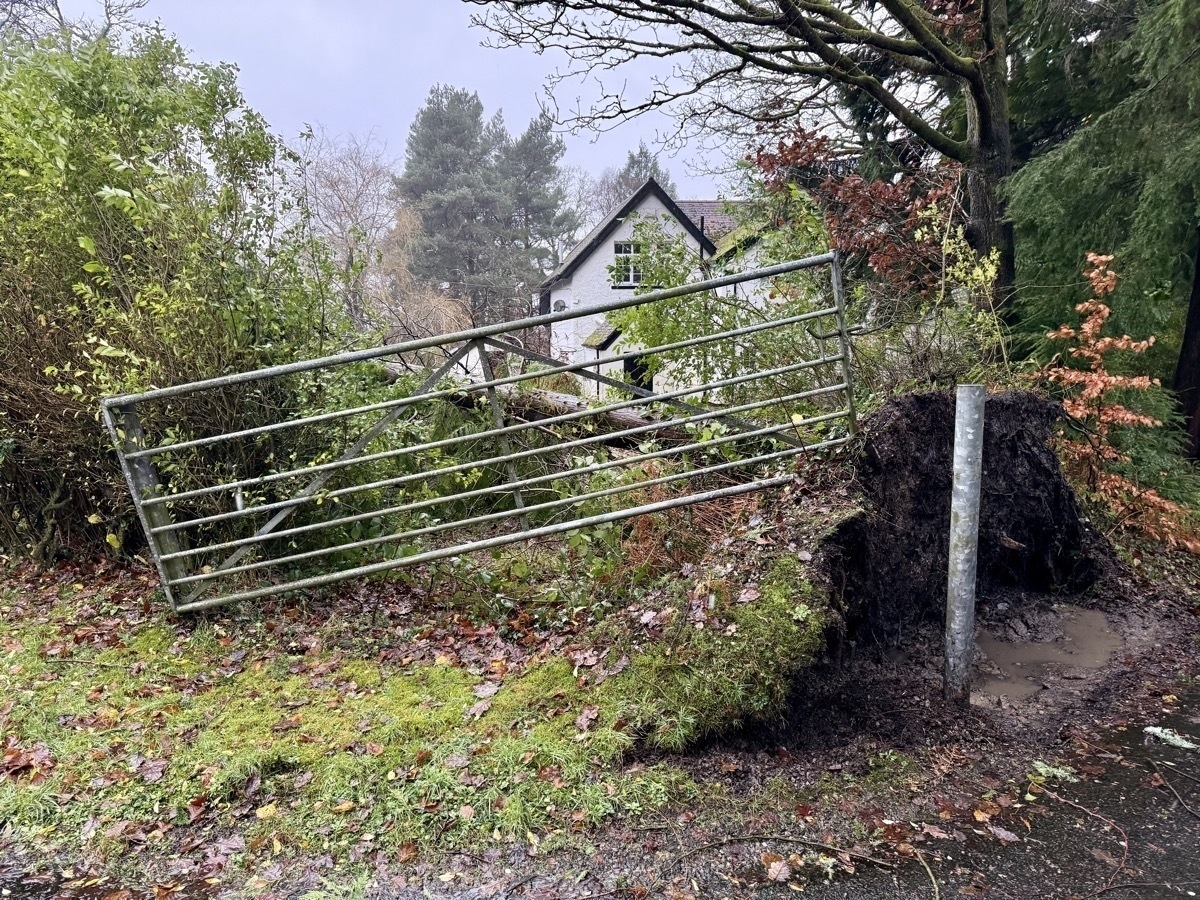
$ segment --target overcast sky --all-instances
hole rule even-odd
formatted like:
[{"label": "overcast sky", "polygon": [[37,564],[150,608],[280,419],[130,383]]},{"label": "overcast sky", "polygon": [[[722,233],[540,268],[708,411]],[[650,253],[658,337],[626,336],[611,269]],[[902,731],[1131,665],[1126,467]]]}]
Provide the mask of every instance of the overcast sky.
[{"label": "overcast sky", "polygon": [[[522,48],[498,50],[479,46],[488,34],[468,25],[472,8],[458,0],[150,0],[142,15],[160,21],[198,60],[234,62],[240,69],[240,84],[250,105],[265,116],[275,131],[293,140],[306,124],[321,125],[332,134],[374,132],[401,161],[409,126],[432,85],[442,83],[477,91],[489,116],[501,109],[510,133],[519,134],[545,101],[544,80],[563,61]],[[619,166],[641,138],[654,148],[655,134],[670,127],[667,118],[645,116],[600,136],[588,131],[567,136],[566,162],[597,174],[608,166]],[[675,157],[659,156],[679,186],[680,199],[714,198],[717,194],[717,180],[689,173],[687,149]],[[566,112],[595,94],[595,86],[575,84],[558,90],[558,105]],[[62,0],[66,13],[97,15],[100,0]],[[637,96],[639,84],[631,76],[626,90]]]}]

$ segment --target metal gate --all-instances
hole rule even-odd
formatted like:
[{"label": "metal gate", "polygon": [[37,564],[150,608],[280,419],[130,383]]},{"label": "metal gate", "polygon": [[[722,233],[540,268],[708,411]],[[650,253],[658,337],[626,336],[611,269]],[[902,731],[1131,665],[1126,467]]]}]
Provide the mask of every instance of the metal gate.
[{"label": "metal gate", "polygon": [[[172,610],[189,611],[323,585],[725,498],[790,481],[788,461],[799,454],[844,444],[856,431],[841,271],[836,253],[831,253],[589,307],[107,399],[101,408]],[[612,328],[590,357],[562,361],[532,346],[557,323],[670,302],[732,304],[720,291],[745,282],[767,280],[828,266],[829,282],[812,281],[794,298],[738,304],[740,319],[714,317],[705,332],[655,346],[624,346]],[[195,434],[185,430],[190,402],[254,410],[260,424],[221,433]],[[658,372],[659,389],[645,383],[646,372]]]}]

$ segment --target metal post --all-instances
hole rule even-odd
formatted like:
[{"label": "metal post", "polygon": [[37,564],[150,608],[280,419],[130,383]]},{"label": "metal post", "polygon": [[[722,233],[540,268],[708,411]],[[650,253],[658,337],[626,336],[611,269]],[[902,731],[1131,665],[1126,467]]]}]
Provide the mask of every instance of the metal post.
[{"label": "metal post", "polygon": [[960,385],[957,389],[953,464],[945,643],[944,695],[947,700],[967,704],[970,698],[970,676],[974,647],[974,621],[982,458],[983,450],[985,389],[984,385]]}]

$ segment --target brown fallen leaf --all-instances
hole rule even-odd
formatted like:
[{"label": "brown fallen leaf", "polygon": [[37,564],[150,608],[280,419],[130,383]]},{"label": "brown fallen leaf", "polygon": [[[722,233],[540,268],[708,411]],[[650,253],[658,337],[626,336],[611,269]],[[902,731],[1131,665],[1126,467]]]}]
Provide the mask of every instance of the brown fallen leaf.
[{"label": "brown fallen leaf", "polygon": [[477,697],[483,699],[489,698],[495,695],[500,688],[500,682],[496,681],[483,681],[472,689],[473,694]]},{"label": "brown fallen leaf", "polygon": [[599,716],[600,708],[596,705],[585,705],[580,714],[575,721],[576,727],[582,732],[587,732]]},{"label": "brown fallen leaf", "polygon": [[203,816],[206,810],[206,796],[199,796],[188,801],[186,808],[189,824],[194,823]]}]

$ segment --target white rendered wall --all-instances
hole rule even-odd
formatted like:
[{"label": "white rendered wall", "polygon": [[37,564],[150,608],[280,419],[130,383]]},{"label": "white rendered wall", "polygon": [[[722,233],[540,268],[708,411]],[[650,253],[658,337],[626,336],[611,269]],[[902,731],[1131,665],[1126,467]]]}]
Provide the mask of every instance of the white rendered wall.
[{"label": "white rendered wall", "polygon": [[[660,217],[668,214],[666,208],[657,197],[651,195],[646,198],[605,240],[590,256],[584,259],[569,279],[554,287],[551,292],[551,311],[556,311],[561,300],[567,310],[582,310],[627,297],[632,288],[615,288],[608,267],[614,263],[614,243],[632,241],[635,222],[645,219],[663,221]],[[579,362],[595,360],[595,350],[582,346],[588,337],[600,326],[601,316],[597,314],[554,324],[551,335],[551,355],[564,361]],[[663,225],[669,232],[678,233],[685,229],[671,216]],[[688,234],[687,241],[691,247],[698,248],[697,242]]]}]

